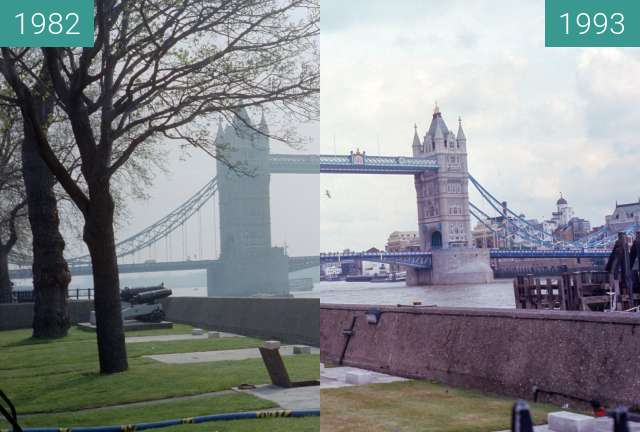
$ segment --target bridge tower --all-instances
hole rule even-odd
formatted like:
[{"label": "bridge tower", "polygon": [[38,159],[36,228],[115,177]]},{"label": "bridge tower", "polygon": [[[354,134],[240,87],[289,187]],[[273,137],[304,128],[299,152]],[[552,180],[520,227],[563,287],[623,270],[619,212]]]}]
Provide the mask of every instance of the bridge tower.
[{"label": "bridge tower", "polygon": [[459,117],[457,134],[447,127],[439,107],[436,103],[429,128],[421,141],[416,126],[412,145],[413,157],[437,159],[439,171],[428,171],[416,175],[414,180],[417,196],[419,234],[421,250],[433,252],[433,269],[428,271],[420,270],[411,271],[408,280],[409,284],[448,284],[486,282],[492,279],[488,251],[474,248],[471,234],[468,187],[467,140]]},{"label": "bridge tower", "polygon": [[258,294],[288,295],[288,260],[282,248],[272,248],[271,243],[270,206],[270,179],[268,126],[263,115],[259,125],[253,125],[246,111],[242,109],[231,124],[225,127],[219,125],[216,140],[217,149],[224,158],[224,162],[218,159],[217,164],[221,247],[220,258],[216,266],[209,270],[207,280],[209,296],[242,296]]}]

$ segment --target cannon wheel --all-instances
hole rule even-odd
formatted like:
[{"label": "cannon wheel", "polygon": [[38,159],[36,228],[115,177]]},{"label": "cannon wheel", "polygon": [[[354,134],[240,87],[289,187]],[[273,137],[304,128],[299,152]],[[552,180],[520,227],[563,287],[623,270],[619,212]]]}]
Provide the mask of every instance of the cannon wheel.
[{"label": "cannon wheel", "polygon": [[140,321],[149,322],[160,322],[164,320],[165,318],[165,314],[163,310],[154,310],[152,313],[145,315],[137,317],[136,319]]}]

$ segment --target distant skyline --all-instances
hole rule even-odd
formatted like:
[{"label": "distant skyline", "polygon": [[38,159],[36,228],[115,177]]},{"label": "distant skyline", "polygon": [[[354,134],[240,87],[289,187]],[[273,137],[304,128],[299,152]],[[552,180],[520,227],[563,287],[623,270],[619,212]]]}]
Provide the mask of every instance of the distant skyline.
[{"label": "distant skyline", "polygon": [[[410,155],[414,122],[422,138],[429,124],[434,104],[437,100],[448,126],[457,130],[457,118],[461,115],[468,142],[470,172],[497,197],[530,218],[549,219],[561,192],[579,217],[587,218],[594,227],[605,223],[605,215],[613,212],[616,203],[637,202],[640,192],[636,182],[640,157],[637,141],[640,113],[637,107],[640,91],[635,81],[640,74],[640,52],[632,49],[544,48],[544,2],[491,0],[438,2],[430,0],[409,0],[394,4],[379,0],[342,2],[322,0],[322,61],[321,152],[346,154],[357,147],[369,154]],[[404,176],[359,176],[323,175],[320,189],[330,191],[331,197],[321,196],[321,247],[323,251],[384,246],[388,234],[395,230],[416,230],[417,215],[413,178]],[[477,194],[470,195],[475,204],[481,201]]]}]

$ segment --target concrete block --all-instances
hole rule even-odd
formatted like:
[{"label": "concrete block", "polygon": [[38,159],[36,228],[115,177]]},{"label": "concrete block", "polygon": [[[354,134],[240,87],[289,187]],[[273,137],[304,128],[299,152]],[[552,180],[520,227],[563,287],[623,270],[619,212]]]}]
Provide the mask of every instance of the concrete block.
[{"label": "concrete block", "polygon": [[301,345],[303,346],[294,346],[293,349],[293,354],[310,354],[311,352],[311,347]]},{"label": "concrete block", "polygon": [[281,344],[280,341],[272,340],[268,340],[263,343],[263,348],[268,349],[272,349],[276,350],[280,348]]},{"label": "concrete block", "polygon": [[[590,429],[590,432],[611,432],[613,429],[613,419],[606,417],[602,417],[594,420],[593,423],[592,429]],[[640,432],[640,423],[634,422],[629,422],[629,432]]]},{"label": "concrete block", "polygon": [[346,383],[356,385],[365,385],[371,383],[373,378],[372,375],[366,372],[354,371],[350,371],[346,373],[345,378]]},{"label": "concrete block", "polygon": [[220,337],[220,333],[218,332],[213,331],[209,331],[207,335],[208,339],[219,339]]},{"label": "concrete block", "polygon": [[192,335],[195,336],[199,336],[204,335],[204,330],[199,328],[192,328]]},{"label": "concrete block", "polygon": [[95,312],[93,309],[91,312],[90,310],[89,320],[90,324],[94,325],[95,327],[96,323],[96,317]]},{"label": "concrete block", "polygon": [[593,432],[595,417],[563,411],[558,412],[553,412],[548,414],[548,425],[550,430],[554,432]]}]

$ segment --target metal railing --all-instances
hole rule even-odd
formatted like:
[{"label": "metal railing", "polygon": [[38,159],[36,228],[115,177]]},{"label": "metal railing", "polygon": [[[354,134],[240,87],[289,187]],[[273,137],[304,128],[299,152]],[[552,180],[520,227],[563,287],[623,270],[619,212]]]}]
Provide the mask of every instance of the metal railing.
[{"label": "metal railing", "polygon": [[[74,288],[68,290],[67,298],[71,300],[92,300],[94,297],[94,288]],[[13,291],[13,299],[15,303],[30,303],[34,301],[34,290],[23,290],[21,291]]]}]

